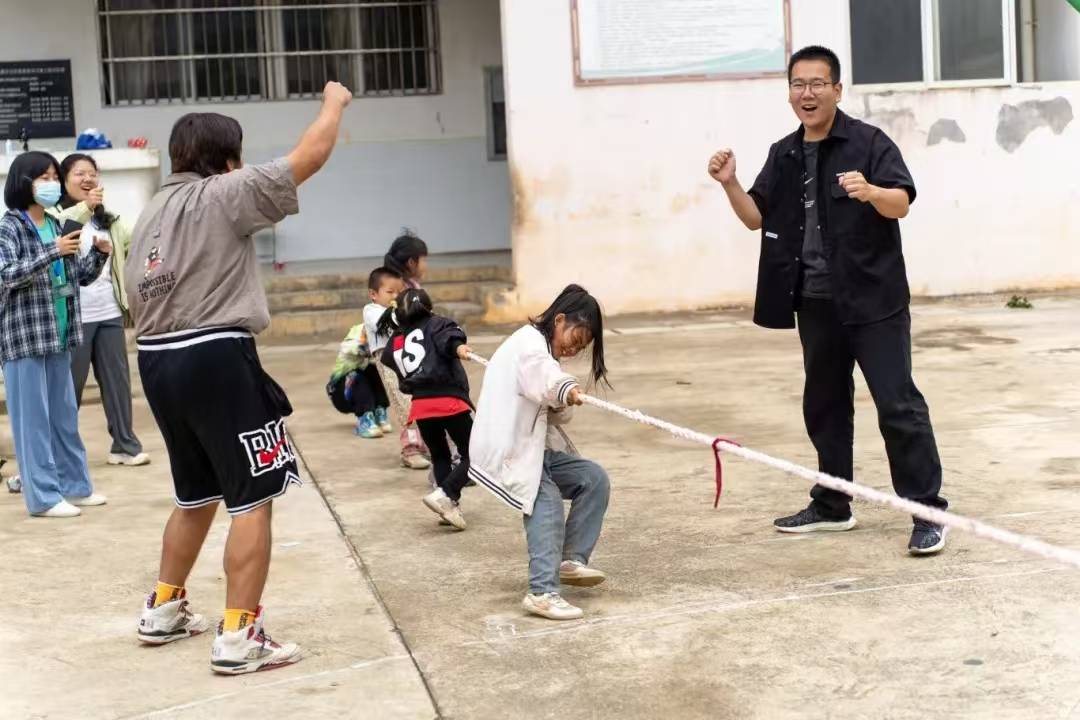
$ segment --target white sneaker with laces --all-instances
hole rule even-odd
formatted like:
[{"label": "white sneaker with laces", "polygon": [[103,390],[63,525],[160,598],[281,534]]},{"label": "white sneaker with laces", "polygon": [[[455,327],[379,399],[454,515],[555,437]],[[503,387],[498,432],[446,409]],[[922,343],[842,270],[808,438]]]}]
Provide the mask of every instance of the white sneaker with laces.
[{"label": "white sneaker with laces", "polygon": [[255,622],[234,632],[224,632],[223,623],[219,624],[217,634],[212,649],[210,664],[212,671],[221,674],[236,675],[271,669],[294,663],[302,659],[299,647],[293,643],[282,645],[275,642],[263,631],[263,608],[258,606]]},{"label": "white sneaker with laces", "polygon": [[424,505],[458,530],[465,530],[467,525],[459,505],[451,500],[440,487],[422,498]]},{"label": "white sneaker with laces", "polygon": [[583,617],[583,611],[579,608],[570,604],[563,599],[560,594],[548,592],[540,595],[530,594],[526,595],[523,601],[522,606],[525,611],[539,616],[554,620],[571,620]]},{"label": "white sneaker with laces", "polygon": [[83,497],[66,497],[65,501],[76,507],[88,507],[105,505],[107,501],[107,497],[93,492],[91,495]]},{"label": "white sneaker with laces", "polygon": [[110,453],[107,460],[107,464],[112,465],[137,466],[142,466],[150,464],[151,460],[148,454],[144,453],[140,453],[134,456],[123,453]]},{"label": "white sneaker with laces", "polygon": [[47,510],[31,514],[36,517],[53,518],[69,518],[81,515],[81,510],[65,500],[61,501]]},{"label": "white sneaker with laces", "polygon": [[587,566],[577,561],[567,560],[560,564],[560,582],[567,585],[583,587],[590,587],[598,585],[605,581],[606,575],[601,571]]},{"label": "white sneaker with laces", "polygon": [[199,614],[191,613],[185,593],[178,597],[155,608],[156,591],[148,597],[140,619],[137,635],[141,642],[152,645],[162,645],[199,634],[206,631],[209,626],[205,618]]}]

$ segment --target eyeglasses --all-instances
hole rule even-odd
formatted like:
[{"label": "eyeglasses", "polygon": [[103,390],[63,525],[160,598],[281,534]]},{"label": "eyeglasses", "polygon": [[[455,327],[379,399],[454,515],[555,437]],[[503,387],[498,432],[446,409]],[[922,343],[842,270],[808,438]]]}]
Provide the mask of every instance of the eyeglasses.
[{"label": "eyeglasses", "polygon": [[795,96],[802,95],[809,86],[813,95],[817,96],[821,94],[827,86],[833,85],[834,83],[818,79],[808,83],[797,80],[790,83],[790,93]]}]

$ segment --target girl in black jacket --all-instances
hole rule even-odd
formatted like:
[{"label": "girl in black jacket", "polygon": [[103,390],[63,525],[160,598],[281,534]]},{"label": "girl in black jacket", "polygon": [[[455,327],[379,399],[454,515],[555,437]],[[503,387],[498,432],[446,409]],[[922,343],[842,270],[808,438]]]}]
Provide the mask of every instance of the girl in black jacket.
[{"label": "girl in black jacket", "polygon": [[[433,314],[431,300],[427,292],[419,288],[408,288],[400,294],[378,323],[378,333],[390,336],[380,361],[397,375],[401,392],[413,396],[408,422],[415,421],[425,443],[429,448],[438,487],[422,499],[426,506],[455,528],[465,530],[466,523],[459,506],[461,491],[468,481],[469,458],[468,450],[472,426],[472,404],[469,394],[469,382],[462,363],[470,351],[464,331],[452,320]],[[460,463],[452,468],[447,434],[452,439],[460,455]]]}]

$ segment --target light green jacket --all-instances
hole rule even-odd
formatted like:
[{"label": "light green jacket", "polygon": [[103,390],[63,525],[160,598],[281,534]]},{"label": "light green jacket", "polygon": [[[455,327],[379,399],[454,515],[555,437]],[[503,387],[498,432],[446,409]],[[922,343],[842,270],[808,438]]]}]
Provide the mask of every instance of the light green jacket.
[{"label": "light green jacket", "polygon": [[[124,267],[131,243],[132,226],[122,217],[117,219],[109,229],[113,250],[110,260],[111,264],[111,278],[115,298],[126,319],[130,316],[124,278]],[[90,221],[93,213],[84,201],[62,210],[59,206],[45,210],[62,225],[69,220],[85,225]]]}]

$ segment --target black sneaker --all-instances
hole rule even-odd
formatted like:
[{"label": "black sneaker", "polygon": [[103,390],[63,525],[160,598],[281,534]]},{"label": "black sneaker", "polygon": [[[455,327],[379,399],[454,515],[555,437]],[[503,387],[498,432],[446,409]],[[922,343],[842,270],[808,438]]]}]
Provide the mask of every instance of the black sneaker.
[{"label": "black sneaker", "polygon": [[856,521],[853,515],[849,515],[846,519],[839,519],[829,518],[821,514],[813,504],[795,514],[774,520],[774,525],[778,531],[788,533],[803,533],[823,531],[846,531],[855,527]]},{"label": "black sneaker", "polygon": [[945,547],[946,541],[947,528],[925,520],[917,519],[915,521],[908,548],[910,553],[914,555],[931,555],[939,552]]}]

